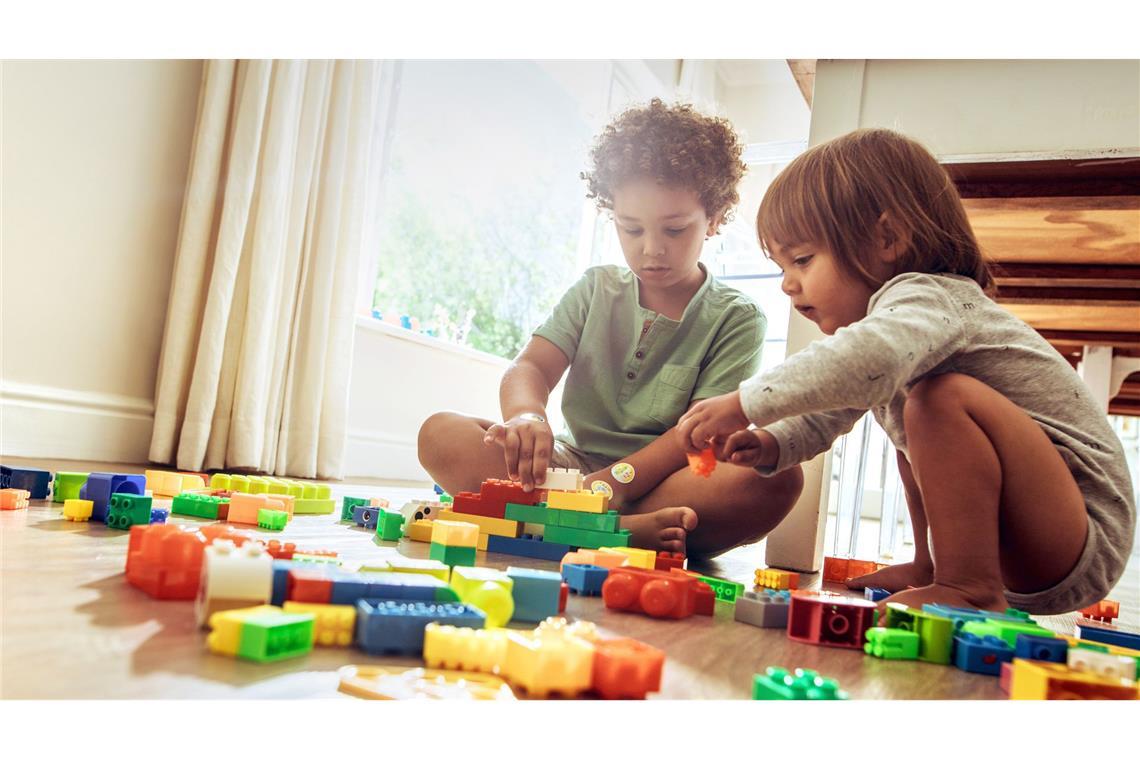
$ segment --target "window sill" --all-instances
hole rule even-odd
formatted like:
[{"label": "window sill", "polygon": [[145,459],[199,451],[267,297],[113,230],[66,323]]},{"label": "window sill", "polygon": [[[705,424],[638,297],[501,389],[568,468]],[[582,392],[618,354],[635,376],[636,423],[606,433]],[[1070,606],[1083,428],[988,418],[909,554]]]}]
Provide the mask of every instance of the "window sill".
[{"label": "window sill", "polygon": [[454,354],[500,368],[505,368],[510,364],[510,360],[472,348],[451,343],[401,327],[396,327],[366,315],[359,314],[355,316],[357,329],[381,334],[397,339],[419,344],[435,350]]}]

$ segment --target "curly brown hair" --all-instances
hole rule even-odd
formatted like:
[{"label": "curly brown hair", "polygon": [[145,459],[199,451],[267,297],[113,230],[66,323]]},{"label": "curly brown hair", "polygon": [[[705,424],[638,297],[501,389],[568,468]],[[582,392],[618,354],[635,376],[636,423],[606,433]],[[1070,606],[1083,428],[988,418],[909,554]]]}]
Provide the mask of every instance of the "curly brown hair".
[{"label": "curly brown hair", "polygon": [[734,206],[739,202],[738,185],[746,170],[741,158],[743,147],[729,121],[723,118],[704,115],[687,104],[666,105],[657,97],[646,105],[628,109],[608,125],[597,138],[590,154],[594,169],[580,174],[587,183],[587,198],[595,198],[599,209],[613,209],[613,191],[629,179],[649,177],[663,184],[688,188],[695,192],[710,220],[723,212],[721,222],[730,221]]}]

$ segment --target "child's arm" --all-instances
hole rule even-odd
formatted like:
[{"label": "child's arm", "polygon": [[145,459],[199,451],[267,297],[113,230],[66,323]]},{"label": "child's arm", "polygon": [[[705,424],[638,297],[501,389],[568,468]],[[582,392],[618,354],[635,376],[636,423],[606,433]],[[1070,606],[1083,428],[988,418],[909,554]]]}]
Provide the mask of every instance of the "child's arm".
[{"label": "child's arm", "polygon": [[597,481],[604,481],[609,484],[612,490],[611,505],[615,508],[636,501],[655,488],[667,477],[687,466],[687,459],[684,452],[678,444],[675,428],[667,431],[643,448],[619,461],[633,467],[633,479],[626,483],[621,482],[613,473],[614,467],[590,473],[584,479],[585,487],[589,488],[591,484]]},{"label": "child's arm", "polygon": [[551,391],[569,366],[569,359],[555,344],[539,336],[533,336],[504,374],[500,386],[500,401],[504,422],[490,426],[484,438],[485,445],[499,444],[503,447],[508,474],[513,479],[520,480],[526,492],[544,482],[553,447],[553,433],[549,423],[545,421],[547,400]]}]

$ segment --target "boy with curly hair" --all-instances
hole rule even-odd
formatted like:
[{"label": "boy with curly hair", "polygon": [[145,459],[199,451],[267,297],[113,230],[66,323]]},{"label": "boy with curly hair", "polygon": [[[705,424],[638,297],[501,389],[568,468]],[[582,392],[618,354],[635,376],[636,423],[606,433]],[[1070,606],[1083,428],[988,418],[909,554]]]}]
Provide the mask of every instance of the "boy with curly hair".
[{"label": "boy with curly hair", "polygon": [[[484,479],[511,477],[529,490],[543,485],[547,467],[576,468],[585,474],[585,487],[611,494],[611,504],[622,512],[621,527],[631,529],[634,546],[708,556],[763,537],[788,514],[803,485],[798,466],[766,479],[750,468],[720,467],[704,478],[692,473],[673,429],[681,415],[697,401],[732,391],[758,368],[767,319],[748,297],[716,280],[699,260],[704,241],[716,234],[739,200],[737,188],[745,170],[738,138],[728,121],[704,115],[687,105],[668,106],[656,98],[646,106],[629,109],[604,129],[592,148],[592,170],[582,175],[599,208],[611,211],[627,266],[592,266],[565,295],[504,374],[500,388],[503,423],[444,411],[430,416],[419,432],[419,458],[425,468],[448,492],[476,491]],[[545,419],[548,395],[567,371],[562,408],[567,429],[556,436]]]}]

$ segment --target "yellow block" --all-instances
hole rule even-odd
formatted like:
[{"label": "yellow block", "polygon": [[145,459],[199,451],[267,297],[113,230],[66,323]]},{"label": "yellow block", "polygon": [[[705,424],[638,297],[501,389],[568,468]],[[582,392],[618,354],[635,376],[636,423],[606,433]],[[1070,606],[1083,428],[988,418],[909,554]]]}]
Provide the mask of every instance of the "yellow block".
[{"label": "yellow block", "polygon": [[212,630],[207,637],[207,646],[211,651],[221,654],[236,655],[239,647],[243,624],[246,619],[268,615],[284,614],[282,608],[270,605],[262,605],[252,607],[229,610],[215,613],[209,617],[208,624]]},{"label": "yellow block", "polygon": [[551,508],[601,514],[607,511],[609,500],[608,496],[590,491],[579,491],[575,492],[563,491],[550,491],[547,498],[547,506]]},{"label": "yellow block", "polygon": [[1127,656],[1140,659],[1140,650],[1133,649],[1110,644],[1085,640],[1070,636],[1057,633],[1057,637],[1063,639],[1068,642],[1070,646],[1075,646],[1081,643],[1088,644],[1095,644],[1101,647],[1105,647],[1107,653],[1116,656]]},{"label": "yellow block", "polygon": [[604,547],[598,550],[598,554],[618,554],[626,557],[626,564],[629,566],[651,570],[655,569],[656,557],[656,552],[652,550],[643,549],[631,547]]},{"label": "yellow block", "polygon": [[283,608],[285,613],[310,613],[314,615],[313,640],[314,645],[333,647],[346,647],[352,645],[355,627],[356,617],[355,607],[350,605],[339,605],[285,601]]},{"label": "yellow block", "polygon": [[73,521],[87,521],[91,518],[93,510],[93,501],[89,500],[75,499],[65,499],[63,507],[63,516],[67,519]]},{"label": "yellow block", "polygon": [[1135,682],[1117,678],[1109,678],[1086,672],[1073,670],[1059,663],[1019,659],[1014,659],[1009,698],[1013,700],[1054,700],[1097,699],[1140,700],[1140,688]]},{"label": "yellow block", "polygon": [[798,573],[767,568],[760,568],[755,571],[754,578],[754,582],[756,586],[770,588],[778,590],[791,589],[797,588],[798,584]]},{"label": "yellow block", "polygon": [[481,535],[496,535],[505,537],[518,538],[522,532],[522,524],[517,521],[463,513],[458,515],[451,510],[443,510],[439,515],[438,519],[468,523],[478,525]]},{"label": "yellow block", "polygon": [[437,519],[433,521],[431,539],[432,543],[456,547],[477,547],[479,532],[479,526],[474,523]]},{"label": "yellow block", "polygon": [[423,651],[424,661],[429,667],[465,670],[486,673],[499,673],[505,661],[507,648],[507,628],[481,629],[443,625],[434,622],[426,624]]},{"label": "yellow block", "polygon": [[488,534],[480,533],[477,542],[476,547],[478,551],[486,551],[489,537]]},{"label": "yellow block", "polygon": [[571,699],[591,686],[595,645],[585,639],[559,629],[529,632],[511,630],[508,634],[506,658],[501,674],[513,685],[523,687],[531,697],[543,698],[554,692]]},{"label": "yellow block", "polygon": [[441,561],[429,559],[417,559],[399,556],[387,559],[388,570],[396,572],[425,574],[433,576],[446,583],[450,580],[450,568]]},{"label": "yellow block", "polygon": [[426,519],[421,519],[413,522],[404,529],[404,536],[410,540],[424,542],[431,542],[432,538],[433,526],[434,521]]},{"label": "yellow block", "polygon": [[567,553],[561,560],[561,565],[570,564],[587,564],[611,569],[629,564],[629,555],[607,550],[612,548],[607,546],[606,550],[580,549],[574,552]]}]

